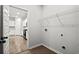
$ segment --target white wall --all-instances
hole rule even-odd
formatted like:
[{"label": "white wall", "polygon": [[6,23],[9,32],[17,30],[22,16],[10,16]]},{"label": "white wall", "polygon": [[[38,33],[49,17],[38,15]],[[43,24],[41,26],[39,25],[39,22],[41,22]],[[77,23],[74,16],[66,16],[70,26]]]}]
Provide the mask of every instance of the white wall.
[{"label": "white wall", "polygon": [[[78,26],[79,22],[78,17],[79,19],[79,12],[78,14],[79,8],[78,6],[64,6],[66,5],[62,6],[44,6],[43,10],[42,8],[41,10],[40,6],[31,5],[29,6],[15,6],[17,7],[24,8],[22,9],[28,10],[28,14],[27,18],[28,22],[27,20],[28,24],[28,28],[29,40],[29,47],[35,46],[36,45],[42,43],[47,46],[58,51],[62,53],[79,53],[79,49],[78,44],[79,46],[79,39],[78,41],[79,35],[78,37],[79,33],[79,28]],[[60,47],[65,46],[66,48],[65,50]],[[46,27],[48,29],[46,33],[44,30],[45,30]],[[60,35],[63,34],[63,36]],[[40,26],[41,24],[41,28]]]},{"label": "white wall", "polygon": [[21,6],[23,5],[19,5],[14,7],[18,7],[26,10],[28,10],[27,19],[28,24],[28,28],[29,40],[28,38],[29,42],[29,47],[31,47],[41,43],[41,40],[40,37],[41,39],[40,32],[41,34],[40,29],[39,20],[41,17],[41,11],[39,7],[40,6],[34,5],[27,5],[23,6],[25,5]]},{"label": "white wall", "polygon": [[[78,47],[79,43],[79,39],[78,41],[79,37],[78,35],[79,35],[78,31],[79,33],[79,6],[46,6],[44,7],[44,11],[43,18],[44,16],[42,27],[43,37],[44,41],[43,41],[45,45],[62,53],[79,53],[79,45]],[[65,50],[61,48],[63,47],[61,46],[65,46],[67,48]],[[46,33],[44,30],[46,27],[48,30]],[[58,15],[58,18],[55,16]],[[63,37],[60,35],[63,34]],[[60,19],[61,21],[62,22],[59,21]]]}]

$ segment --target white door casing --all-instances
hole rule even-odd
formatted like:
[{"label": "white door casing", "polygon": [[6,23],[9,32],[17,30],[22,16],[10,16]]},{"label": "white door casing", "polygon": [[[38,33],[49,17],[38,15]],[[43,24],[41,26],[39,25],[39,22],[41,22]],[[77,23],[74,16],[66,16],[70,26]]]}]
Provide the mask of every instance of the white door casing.
[{"label": "white door casing", "polygon": [[5,38],[6,41],[7,42],[3,44],[3,50],[4,54],[8,54],[9,53],[9,6],[5,5],[7,6],[3,6],[3,37],[8,37],[6,40]]}]

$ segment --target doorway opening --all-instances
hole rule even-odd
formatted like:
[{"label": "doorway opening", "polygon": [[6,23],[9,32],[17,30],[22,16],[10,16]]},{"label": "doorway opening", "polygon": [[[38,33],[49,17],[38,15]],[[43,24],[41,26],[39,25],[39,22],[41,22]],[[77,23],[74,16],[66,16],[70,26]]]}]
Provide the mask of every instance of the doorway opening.
[{"label": "doorway opening", "polygon": [[[4,53],[10,53],[10,54],[14,53],[18,53],[27,49],[27,44],[28,46],[27,41],[28,41],[26,37],[27,37],[26,34],[28,29],[27,24],[27,10],[26,10],[16,7],[9,5],[11,6],[3,6],[4,8],[4,13],[3,11],[4,15],[3,18],[4,16],[3,22],[4,20],[3,25],[4,29],[3,27],[4,32],[3,30],[4,34],[3,32],[4,36],[8,36],[8,40],[7,38],[5,45],[4,43]],[[6,26],[6,24],[7,24],[7,25]],[[7,28],[6,29],[6,27],[7,27]],[[7,33],[7,34],[6,35],[6,33]],[[8,44],[7,45],[7,43],[8,43]],[[7,50],[6,51],[6,49],[7,49]]]},{"label": "doorway opening", "polygon": [[27,49],[27,40],[26,36],[27,24],[27,10],[26,10],[12,6],[9,6],[9,49],[10,53],[18,53]]}]

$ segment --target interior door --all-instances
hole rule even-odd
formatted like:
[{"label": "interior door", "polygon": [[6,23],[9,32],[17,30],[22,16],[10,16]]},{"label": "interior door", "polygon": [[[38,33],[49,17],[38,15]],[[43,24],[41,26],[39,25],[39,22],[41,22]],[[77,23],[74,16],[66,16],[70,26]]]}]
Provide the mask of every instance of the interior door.
[{"label": "interior door", "polygon": [[[4,18],[4,10],[3,5],[0,5],[0,54],[4,53],[5,49],[4,45],[7,46],[5,45],[6,41],[5,39],[9,38],[3,34],[6,34],[4,32],[7,32],[7,30],[5,31],[4,30],[7,26],[5,28],[4,24],[5,26],[4,20],[5,16]],[[6,48],[6,50],[7,50],[7,49]]]},{"label": "interior door", "polygon": [[0,54],[3,53],[3,43],[1,43],[2,38],[1,40],[1,38],[3,33],[3,29],[2,20],[2,14],[1,16],[2,12],[2,8],[1,10],[2,7],[0,5]]}]

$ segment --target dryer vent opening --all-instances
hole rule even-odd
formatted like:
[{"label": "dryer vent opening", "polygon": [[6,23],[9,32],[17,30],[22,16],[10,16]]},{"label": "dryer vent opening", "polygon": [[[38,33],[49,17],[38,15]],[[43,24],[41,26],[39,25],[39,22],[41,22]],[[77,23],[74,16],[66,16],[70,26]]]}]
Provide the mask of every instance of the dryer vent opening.
[{"label": "dryer vent opening", "polygon": [[45,32],[47,32],[47,29],[45,29]]},{"label": "dryer vent opening", "polygon": [[60,35],[63,36],[63,34]]},{"label": "dryer vent opening", "polygon": [[62,49],[65,50],[67,48],[64,46],[62,46]]}]

